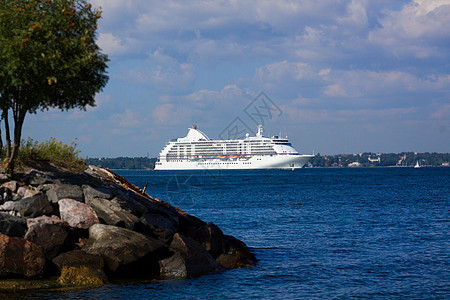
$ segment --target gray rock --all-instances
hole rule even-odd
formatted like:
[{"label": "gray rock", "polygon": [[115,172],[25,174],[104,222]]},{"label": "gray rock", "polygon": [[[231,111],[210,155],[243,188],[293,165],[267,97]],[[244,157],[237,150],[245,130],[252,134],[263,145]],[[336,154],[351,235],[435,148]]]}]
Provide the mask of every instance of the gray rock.
[{"label": "gray rock", "polygon": [[53,183],[54,181],[53,179],[46,174],[33,170],[28,175],[28,184],[34,186],[36,186],[48,183]]},{"label": "gray rock", "polygon": [[46,194],[50,202],[54,203],[58,203],[59,200],[64,199],[71,199],[75,200],[79,202],[84,202],[84,198],[83,191],[80,187],[76,185],[66,184],[54,184],[53,186],[49,188],[46,192]]},{"label": "gray rock", "polygon": [[33,196],[21,199],[22,200],[5,202],[4,204],[0,206],[0,211],[16,212],[18,216],[25,217],[36,217],[50,213],[54,210],[43,193],[39,193]]},{"label": "gray rock", "polygon": [[186,278],[204,275],[216,270],[221,270],[222,268],[206,250],[197,242],[189,237],[185,237],[177,233],[173,237],[172,243],[170,245],[169,250],[175,253],[174,255],[166,259],[159,261],[160,269],[160,274],[162,277],[175,278]]},{"label": "gray rock", "polygon": [[22,237],[25,235],[26,229],[26,220],[22,218],[17,217],[6,214],[0,213],[0,233],[13,237]]},{"label": "gray rock", "polygon": [[85,202],[87,205],[93,199],[99,198],[104,199],[108,199],[108,200],[112,199],[112,194],[111,190],[105,187],[94,187],[87,185],[83,185],[82,188],[84,196]]},{"label": "gray rock", "polygon": [[250,252],[245,243],[231,236],[224,235],[223,242],[225,246],[226,253],[220,255],[216,260],[220,265],[226,268],[240,268],[252,266],[255,266],[258,260],[253,253]]},{"label": "gray rock", "polygon": [[120,194],[116,196],[110,201],[120,206],[123,209],[137,216],[141,216],[142,215],[147,211],[146,207],[142,205],[127,194]]},{"label": "gray rock", "polygon": [[225,246],[223,241],[224,237],[223,233],[219,227],[211,222],[208,223],[196,228],[189,229],[186,234],[188,236],[192,238],[198,242],[215,258],[224,253],[225,251]]},{"label": "gray rock", "polygon": [[8,182],[6,182],[2,184],[2,187],[6,187],[8,189],[12,192],[15,193],[17,190],[18,186],[18,182],[14,180]]},{"label": "gray rock", "polygon": [[5,202],[13,200],[12,199],[12,194],[10,190],[8,188],[4,187],[0,187],[0,205],[4,204]]},{"label": "gray rock", "polygon": [[62,199],[58,201],[61,220],[68,223],[70,227],[86,229],[90,227],[95,224],[99,223],[99,220],[95,212],[92,208],[85,204],[72,199]]},{"label": "gray rock", "polygon": [[119,267],[127,265],[137,261],[142,258],[164,247],[163,243],[155,239],[150,238],[136,232],[126,229],[108,225],[98,224],[89,227],[89,239],[86,244],[81,249],[89,253],[102,256],[108,268],[112,271],[116,271]]},{"label": "gray rock", "polygon": [[34,189],[25,187],[19,187],[17,190],[17,195],[23,198],[25,198],[33,196],[39,193],[39,190]]},{"label": "gray rock", "polygon": [[138,218],[134,215],[127,211],[121,208],[116,204],[106,199],[95,198],[90,201],[89,206],[93,208],[97,215],[101,223],[106,223],[107,225],[111,225],[115,226],[122,227],[132,230],[135,228],[135,224],[138,222]]},{"label": "gray rock", "polygon": [[161,215],[152,213],[146,213],[139,219],[139,223],[137,225],[137,231],[138,231],[146,235],[152,236],[157,238],[163,242],[166,243],[170,242],[173,236],[177,229],[173,223],[167,218]]}]

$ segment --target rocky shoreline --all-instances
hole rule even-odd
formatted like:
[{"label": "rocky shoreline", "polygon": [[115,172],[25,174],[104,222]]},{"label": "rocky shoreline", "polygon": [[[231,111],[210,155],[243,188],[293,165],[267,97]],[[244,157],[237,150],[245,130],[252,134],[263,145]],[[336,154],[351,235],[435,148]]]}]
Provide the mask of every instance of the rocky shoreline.
[{"label": "rocky shoreline", "polygon": [[207,223],[178,209],[163,201],[153,198],[112,171],[89,165],[84,172],[77,174],[47,163],[33,163],[31,167],[11,180],[4,176],[0,178],[0,280],[19,279],[25,280],[1,285],[8,289],[30,288],[26,281],[57,277],[55,284],[59,286],[99,285],[122,279],[132,279],[189,278],[227,269],[253,266],[258,261],[242,241],[224,234],[219,227],[212,223]]}]

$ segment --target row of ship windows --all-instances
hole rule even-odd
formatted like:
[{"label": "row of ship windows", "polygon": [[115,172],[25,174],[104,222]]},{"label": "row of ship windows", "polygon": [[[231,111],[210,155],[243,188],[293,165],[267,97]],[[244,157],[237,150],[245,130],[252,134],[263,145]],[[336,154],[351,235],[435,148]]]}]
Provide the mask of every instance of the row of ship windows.
[{"label": "row of ship windows", "polygon": [[272,146],[275,144],[289,144],[287,143],[259,143],[257,144],[242,144],[222,145],[173,145],[170,147],[175,148],[180,147],[184,147],[207,148],[215,148],[220,147],[218,148],[227,147],[239,147],[258,146]]},{"label": "row of ship windows", "polygon": [[[224,165],[237,164],[239,163],[231,162],[225,162],[223,163],[199,163],[199,165]],[[242,162],[244,163],[240,163],[243,164],[251,164],[251,162]]]},{"label": "row of ship windows", "polygon": [[[249,149],[253,150],[264,149],[273,149],[273,147],[271,146],[259,146],[253,147],[253,146],[249,148],[247,147],[243,147],[241,148],[237,147],[217,148],[207,148],[203,149],[195,148],[196,153],[197,152],[202,151],[204,152],[205,151],[211,152],[212,151],[221,151],[225,150],[230,151],[240,151]],[[188,151],[195,150],[192,148],[173,148],[169,150],[170,152],[183,151]]]},{"label": "row of ship windows", "polygon": [[[230,153],[224,154],[220,153],[197,153],[194,155],[187,154],[181,153],[169,153],[165,156],[169,157],[173,157],[180,156],[184,157],[189,156],[212,156],[212,157],[216,156],[220,156],[224,155],[228,156],[239,155],[247,155],[244,153],[245,154],[237,153]],[[255,155],[274,154],[278,154],[274,151],[254,151],[256,152],[252,152],[251,155]]]},{"label": "row of ship windows", "polygon": [[[180,145],[199,145],[206,144],[204,145],[219,144],[224,144],[224,143],[219,142],[215,141],[198,141],[196,142],[171,142]],[[240,141],[236,141],[230,140],[232,141],[226,141],[225,144],[231,144],[246,143],[264,143],[277,142],[281,142],[278,140],[273,140],[275,141],[269,140],[254,140]]]},{"label": "row of ship windows", "polygon": [[[225,144],[203,145],[193,145],[189,144],[183,145],[176,144],[178,145],[174,145],[171,147],[191,147],[195,146],[197,148],[204,148],[223,147],[242,147],[249,146],[249,144],[243,143],[241,144]],[[287,143],[251,143],[250,146],[273,145],[276,144],[289,144]]]}]

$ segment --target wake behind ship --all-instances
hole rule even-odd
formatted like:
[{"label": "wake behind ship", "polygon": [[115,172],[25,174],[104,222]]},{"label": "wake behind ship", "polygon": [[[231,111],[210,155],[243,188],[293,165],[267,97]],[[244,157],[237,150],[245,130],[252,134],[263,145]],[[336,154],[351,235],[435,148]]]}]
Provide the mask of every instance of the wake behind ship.
[{"label": "wake behind ship", "polygon": [[301,155],[294,149],[288,139],[275,136],[268,138],[263,136],[263,128],[259,124],[256,136],[250,137],[248,133],[245,139],[215,140],[210,139],[193,124],[186,137],[171,140],[163,149],[158,156],[158,160],[155,165],[155,170],[190,170],[213,169],[293,169],[302,168],[310,158],[314,157],[314,155]]}]

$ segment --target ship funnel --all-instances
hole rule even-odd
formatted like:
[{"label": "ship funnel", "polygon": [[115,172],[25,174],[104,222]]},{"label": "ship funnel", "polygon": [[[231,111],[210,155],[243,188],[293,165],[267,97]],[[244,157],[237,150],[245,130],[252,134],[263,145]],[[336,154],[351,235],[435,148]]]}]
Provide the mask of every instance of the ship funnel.
[{"label": "ship funnel", "polygon": [[262,125],[258,125],[258,131],[256,135],[258,137],[262,137],[263,135],[263,129]]}]

